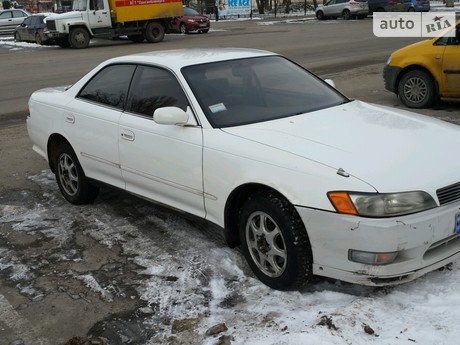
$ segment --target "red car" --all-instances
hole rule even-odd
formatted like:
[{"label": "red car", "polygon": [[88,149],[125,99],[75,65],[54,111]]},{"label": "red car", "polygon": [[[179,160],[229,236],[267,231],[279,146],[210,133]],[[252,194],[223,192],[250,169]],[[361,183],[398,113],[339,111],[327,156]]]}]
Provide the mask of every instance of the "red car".
[{"label": "red car", "polygon": [[206,15],[202,15],[193,9],[184,6],[183,11],[184,16],[173,18],[170,23],[172,33],[173,32],[179,32],[184,34],[193,31],[197,31],[200,33],[207,33],[210,28],[210,23],[209,19]]}]

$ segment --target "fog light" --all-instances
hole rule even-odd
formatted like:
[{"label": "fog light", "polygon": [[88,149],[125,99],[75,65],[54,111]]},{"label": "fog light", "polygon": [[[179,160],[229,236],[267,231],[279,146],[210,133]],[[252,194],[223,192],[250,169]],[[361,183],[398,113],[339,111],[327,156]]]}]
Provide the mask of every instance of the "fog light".
[{"label": "fog light", "polygon": [[349,250],[349,260],[359,263],[375,265],[383,265],[392,263],[396,257],[398,252],[380,253],[367,252],[355,250]]}]

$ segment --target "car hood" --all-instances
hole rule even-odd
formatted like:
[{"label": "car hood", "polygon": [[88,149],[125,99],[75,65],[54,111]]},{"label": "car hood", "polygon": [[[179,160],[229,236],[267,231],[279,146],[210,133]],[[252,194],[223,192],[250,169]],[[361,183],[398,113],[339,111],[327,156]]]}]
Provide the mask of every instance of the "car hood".
[{"label": "car hood", "polygon": [[196,15],[190,16],[184,15],[186,16],[179,17],[186,20],[191,19],[197,21],[203,20],[206,21],[209,19],[207,16],[201,15]]},{"label": "car hood", "polygon": [[238,127],[224,128],[224,132],[291,154],[285,159],[292,159],[296,156],[311,160],[335,169],[341,168],[351,175],[371,185],[379,192],[391,192],[413,190],[433,190],[460,181],[460,160],[451,154],[457,145],[460,134],[460,126],[413,113],[356,101],[352,101],[343,105],[297,116]]},{"label": "car hood", "polygon": [[82,12],[78,11],[69,11],[71,12],[67,12],[58,14],[53,14],[47,17],[46,20],[61,20],[63,19],[82,18]]}]

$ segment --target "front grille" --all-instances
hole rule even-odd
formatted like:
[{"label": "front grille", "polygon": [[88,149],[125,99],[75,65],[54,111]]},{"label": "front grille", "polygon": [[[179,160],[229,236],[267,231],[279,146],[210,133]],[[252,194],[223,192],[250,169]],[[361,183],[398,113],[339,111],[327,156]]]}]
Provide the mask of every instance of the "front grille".
[{"label": "front grille", "polygon": [[56,29],[56,25],[54,20],[47,20],[46,23],[47,29],[50,31],[55,31]]},{"label": "front grille", "polygon": [[436,191],[438,199],[439,199],[440,205],[442,205],[450,203],[460,199],[460,182],[459,182],[452,185],[439,189]]}]

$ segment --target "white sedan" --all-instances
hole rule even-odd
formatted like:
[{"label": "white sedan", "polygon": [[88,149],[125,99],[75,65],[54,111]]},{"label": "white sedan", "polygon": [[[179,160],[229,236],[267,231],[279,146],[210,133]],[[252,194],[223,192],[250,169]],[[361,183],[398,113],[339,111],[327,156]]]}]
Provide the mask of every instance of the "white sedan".
[{"label": "white sedan", "polygon": [[223,229],[230,247],[240,245],[253,272],[262,282],[273,288],[285,290],[303,288],[314,274],[366,285],[385,285],[406,282],[458,259],[460,255],[460,161],[456,155],[460,133],[460,126],[412,113],[351,100],[302,67],[279,55],[265,51],[229,48],[164,51],[132,55],[111,59],[101,64],[72,86],[43,89],[32,94],[29,103],[28,130],[34,149],[49,162],[63,196],[73,204],[91,203],[96,197],[100,183],[113,186],[205,219]]}]

